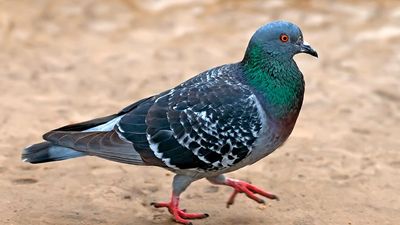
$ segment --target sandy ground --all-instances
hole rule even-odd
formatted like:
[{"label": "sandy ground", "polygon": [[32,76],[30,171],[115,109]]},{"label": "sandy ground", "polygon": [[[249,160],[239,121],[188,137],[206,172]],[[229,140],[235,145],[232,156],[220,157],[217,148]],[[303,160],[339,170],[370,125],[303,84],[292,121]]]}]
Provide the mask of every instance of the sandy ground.
[{"label": "sandy ground", "polygon": [[69,225],[84,224],[174,224],[165,210],[154,209],[149,206],[149,202],[167,200],[170,195],[171,173],[158,168],[128,166],[90,157],[36,166],[20,162],[20,151],[24,146],[39,141],[42,133],[59,126],[113,113],[132,102],[171,87],[208,68],[240,60],[251,34],[261,25],[271,20],[282,19],[293,21],[301,26],[306,40],[320,52],[319,60],[300,54],[296,59],[305,76],[307,86],[304,106],[293,134],[282,148],[253,166],[234,172],[229,176],[250,181],[281,196],[281,202],[269,202],[264,208],[241,195],[233,207],[226,209],[225,203],[231,191],[228,187],[215,187],[204,181],[195,182],[183,196],[182,206],[196,212],[207,212],[212,216],[195,224],[227,224],[314,225],[329,224],[353,225],[357,224],[400,225],[400,3],[387,1],[309,1],[288,3],[261,1],[149,1],[142,3],[138,1],[18,0],[1,0],[0,5],[0,209],[0,224],[40,225],[45,224]]}]

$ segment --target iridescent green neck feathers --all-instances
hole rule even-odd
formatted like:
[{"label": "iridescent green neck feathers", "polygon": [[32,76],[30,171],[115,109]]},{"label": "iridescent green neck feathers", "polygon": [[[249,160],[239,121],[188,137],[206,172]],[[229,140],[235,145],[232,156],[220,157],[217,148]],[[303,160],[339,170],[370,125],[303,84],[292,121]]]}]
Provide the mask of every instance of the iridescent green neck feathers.
[{"label": "iridescent green neck feathers", "polygon": [[272,52],[267,52],[256,46],[249,46],[245,57],[241,63],[243,67],[244,76],[247,81],[263,98],[266,112],[276,119],[290,119],[287,117],[297,116],[302,104],[304,92],[304,83],[303,76],[293,59],[285,56],[283,57]]}]

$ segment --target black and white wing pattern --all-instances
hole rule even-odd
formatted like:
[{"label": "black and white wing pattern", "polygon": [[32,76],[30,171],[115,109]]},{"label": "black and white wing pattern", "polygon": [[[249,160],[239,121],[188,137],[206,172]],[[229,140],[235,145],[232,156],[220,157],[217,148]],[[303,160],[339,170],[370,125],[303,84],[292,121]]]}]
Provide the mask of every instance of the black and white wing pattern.
[{"label": "black and white wing pattern", "polygon": [[146,101],[125,115],[118,124],[119,133],[125,138],[133,143],[135,150],[141,154],[144,161],[150,161],[154,157],[160,160],[168,167],[172,169],[195,169],[207,171],[214,171],[230,167],[242,160],[251,152],[253,145],[260,133],[262,126],[262,117],[259,111],[259,105],[256,98],[248,86],[244,85],[232,75],[232,71],[227,69],[229,64],[203,73],[172,89]]}]

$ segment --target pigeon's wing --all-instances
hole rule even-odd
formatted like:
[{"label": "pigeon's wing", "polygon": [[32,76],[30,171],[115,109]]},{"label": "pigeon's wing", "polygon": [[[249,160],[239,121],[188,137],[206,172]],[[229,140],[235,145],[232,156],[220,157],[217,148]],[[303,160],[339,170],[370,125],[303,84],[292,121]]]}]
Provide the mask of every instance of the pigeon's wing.
[{"label": "pigeon's wing", "polygon": [[248,87],[229,75],[231,72],[222,67],[211,70],[200,75],[165,93],[161,94],[152,102],[145,103],[126,114],[118,123],[120,135],[132,142],[137,151],[146,153],[161,160],[168,167],[176,169],[218,170],[232,166],[245,158],[251,151],[252,147],[260,132],[262,125],[259,105],[256,98]]},{"label": "pigeon's wing", "polygon": [[[80,123],[68,125],[51,131],[43,135],[43,138],[47,141],[55,145],[60,146],[67,147],[77,151],[115,161],[123,163],[134,164],[145,164],[140,155],[133,147],[132,143],[121,137],[116,129],[116,125],[120,119],[124,117],[127,113],[155,97],[148,97],[150,98],[143,99],[125,108],[118,113],[108,116],[87,121]],[[157,164],[156,160],[154,160],[153,164]],[[158,164],[163,165],[160,161]]]}]

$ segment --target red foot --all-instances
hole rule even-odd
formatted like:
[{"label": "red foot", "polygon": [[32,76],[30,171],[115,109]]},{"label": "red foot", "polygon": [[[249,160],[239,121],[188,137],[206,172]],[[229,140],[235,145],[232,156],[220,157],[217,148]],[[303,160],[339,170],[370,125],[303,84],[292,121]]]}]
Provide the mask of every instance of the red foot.
[{"label": "red foot", "polygon": [[172,202],[152,203],[151,204],[151,205],[157,208],[159,208],[166,207],[173,216],[174,220],[179,223],[187,225],[192,225],[192,223],[185,219],[201,219],[205,218],[209,216],[208,214],[200,213],[186,213],[186,210],[183,210],[179,209],[179,197],[175,196],[172,196],[171,201]]},{"label": "red foot", "polygon": [[279,200],[278,196],[277,196],[273,194],[262,190],[255,186],[243,181],[227,178],[226,181],[226,185],[228,185],[234,188],[234,191],[230,197],[227,203],[227,208],[234,203],[235,198],[238,193],[245,193],[247,197],[248,197],[259,203],[264,204],[265,204],[265,201],[254,194],[258,194],[265,197],[269,199]]}]

